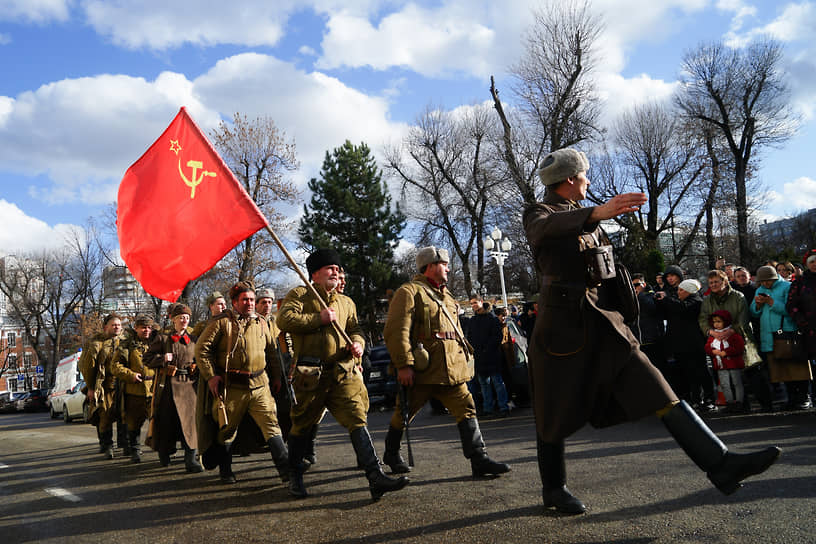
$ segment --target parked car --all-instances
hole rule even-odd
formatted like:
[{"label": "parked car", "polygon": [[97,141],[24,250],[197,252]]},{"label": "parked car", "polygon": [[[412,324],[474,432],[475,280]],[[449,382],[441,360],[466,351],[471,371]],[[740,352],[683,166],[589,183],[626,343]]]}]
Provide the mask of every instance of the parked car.
[{"label": "parked car", "polygon": [[29,394],[23,400],[22,410],[26,412],[47,411],[48,409],[46,394],[46,390],[42,389],[37,389],[29,392]]},{"label": "parked car", "polygon": [[69,423],[75,419],[82,419],[87,422],[89,414],[89,405],[86,394],[82,391],[85,385],[85,381],[79,381],[75,387],[75,391],[65,398],[62,412],[64,423]]},{"label": "parked car", "polygon": [[81,389],[81,385],[84,385],[84,382],[79,382],[67,390],[53,391],[48,400],[51,419],[55,419],[61,416],[63,412],[66,399],[72,394]]},{"label": "parked car", "polygon": [[0,395],[0,413],[13,413],[17,411],[16,407],[16,403],[18,399],[22,396],[24,392],[5,392]]},{"label": "parked car", "polygon": [[364,368],[363,375],[371,404],[384,403],[386,407],[393,407],[395,402],[398,389],[395,374],[389,374],[388,370],[391,360],[385,345],[378,345],[371,348],[370,356],[370,363],[368,368]]},{"label": "parked car", "polygon": [[31,393],[30,391],[26,391],[21,393],[20,395],[16,397],[16,401],[14,403],[15,409],[14,411],[18,412],[22,412],[24,409],[24,401],[29,397]]}]

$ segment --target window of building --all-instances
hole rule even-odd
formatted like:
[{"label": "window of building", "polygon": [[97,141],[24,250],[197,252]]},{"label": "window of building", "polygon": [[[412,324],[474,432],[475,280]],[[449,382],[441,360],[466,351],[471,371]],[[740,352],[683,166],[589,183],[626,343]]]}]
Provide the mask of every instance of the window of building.
[{"label": "window of building", "polygon": [[8,390],[11,392],[17,392],[17,379],[15,378],[13,379],[9,379],[7,380]]},{"label": "window of building", "polygon": [[16,347],[16,333],[12,332],[8,332],[7,335],[7,347],[12,348]]},{"label": "window of building", "polygon": [[23,355],[23,367],[27,369],[31,367],[32,359],[32,354],[29,352],[25,352]]},{"label": "window of building", "polygon": [[8,354],[8,367],[10,371],[16,371],[17,367],[17,354],[11,353],[12,354]]}]

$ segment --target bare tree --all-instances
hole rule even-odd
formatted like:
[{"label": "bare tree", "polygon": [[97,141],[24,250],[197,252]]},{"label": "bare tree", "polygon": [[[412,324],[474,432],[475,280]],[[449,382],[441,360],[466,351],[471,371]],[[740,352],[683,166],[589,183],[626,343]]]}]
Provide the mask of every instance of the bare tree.
[{"label": "bare tree", "polygon": [[552,2],[545,8],[533,12],[534,21],[525,35],[525,51],[523,57],[512,67],[514,103],[520,114],[516,120],[505,112],[492,76],[490,90],[494,105],[503,127],[502,151],[510,177],[516,185],[524,203],[535,203],[538,190],[537,172],[540,162],[547,153],[565,147],[573,146],[602,132],[598,125],[600,102],[591,75],[597,61],[596,46],[603,27],[600,17],[592,12],[590,1],[575,2]]},{"label": "bare tree", "polygon": [[[282,229],[286,224],[286,218],[278,207],[285,203],[295,204],[299,198],[299,192],[287,174],[299,168],[294,141],[287,141],[284,132],[268,117],[260,117],[249,121],[246,116],[236,112],[231,124],[222,121],[217,129],[211,132],[214,145],[250,196],[275,229]],[[273,258],[274,243],[266,231],[259,231],[238,245],[229,256],[241,280],[262,277],[277,267],[278,261]]]},{"label": "bare tree", "polygon": [[472,291],[471,257],[476,250],[478,279],[483,282],[484,258],[483,237],[487,210],[497,181],[495,163],[490,154],[490,134],[493,124],[486,106],[474,106],[462,112],[446,112],[429,106],[419,117],[401,146],[386,150],[386,168],[401,181],[405,202],[404,211],[408,217],[418,220],[422,224],[421,241],[427,243],[435,240],[448,242],[461,263],[465,290]]},{"label": "bare tree", "polygon": [[680,80],[681,86],[675,98],[676,103],[688,118],[696,119],[715,128],[724,138],[733,159],[737,225],[740,260],[746,262],[751,260],[752,249],[749,240],[748,222],[749,212],[746,182],[750,164],[755,161],[755,151],[764,146],[779,146],[796,132],[798,121],[788,102],[789,91],[783,80],[782,64],[783,50],[781,44],[770,39],[753,43],[745,49],[729,49],[721,43],[704,44],[684,55]]}]

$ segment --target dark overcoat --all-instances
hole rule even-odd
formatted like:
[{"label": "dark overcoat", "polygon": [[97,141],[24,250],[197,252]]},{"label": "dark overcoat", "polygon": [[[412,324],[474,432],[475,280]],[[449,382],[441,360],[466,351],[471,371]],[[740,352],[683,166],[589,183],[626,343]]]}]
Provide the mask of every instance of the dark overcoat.
[{"label": "dark overcoat", "polygon": [[[191,340],[186,344],[181,340],[174,342],[172,334],[160,333],[154,336],[144,357],[145,365],[158,370],[155,375],[156,384],[152,415],[155,419],[154,433],[152,447],[157,451],[170,454],[176,451],[175,442],[183,437],[189,447],[195,450],[198,441],[195,422],[196,400],[196,385],[193,379],[193,367],[196,343]],[[171,377],[167,373],[167,364],[164,353],[173,353],[173,364],[180,372]]]},{"label": "dark overcoat", "polygon": [[537,432],[544,442],[557,442],[572,434],[588,422],[597,427],[610,425],[652,414],[678,399],[659,371],[651,364],[617,310],[613,306],[606,288],[587,284],[587,270],[581,247],[595,247],[601,235],[599,225],[588,221],[594,208],[584,208],[574,201],[569,201],[549,190],[543,202],[529,206],[524,212],[524,226],[541,282],[538,314],[528,350],[531,387],[533,394]]},{"label": "dark overcoat", "polygon": [[793,282],[790,289],[786,305],[787,311],[796,323],[799,330],[804,336],[808,357],[816,360],[816,274],[806,269],[802,277]]}]

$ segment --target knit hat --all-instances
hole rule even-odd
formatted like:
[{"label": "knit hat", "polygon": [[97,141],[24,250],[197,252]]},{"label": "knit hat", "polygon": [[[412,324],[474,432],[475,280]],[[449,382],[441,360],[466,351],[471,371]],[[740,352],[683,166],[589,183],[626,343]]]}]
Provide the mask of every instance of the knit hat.
[{"label": "knit hat", "polygon": [[726,328],[732,324],[732,317],[730,312],[726,310],[720,309],[722,310],[717,310],[712,313],[709,317],[709,325],[713,326],[713,318],[718,317],[722,319]]},{"label": "knit hat", "polygon": [[756,281],[759,283],[764,281],[773,280],[778,280],[779,278],[778,274],[775,268],[769,265],[765,265],[758,268],[756,276]]},{"label": "knit hat", "polygon": [[218,298],[224,298],[222,294],[218,291],[213,291],[205,300],[206,303],[208,307],[212,305]]},{"label": "knit hat", "polygon": [[589,168],[589,163],[585,153],[576,150],[571,148],[564,148],[552,152],[545,157],[538,172],[542,183],[546,186],[554,185],[562,182],[568,178],[582,172],[586,172]]},{"label": "knit hat", "polygon": [[256,301],[259,301],[264,298],[271,298],[274,302],[275,298],[274,291],[268,288],[260,288],[255,293],[256,297]]},{"label": "knit hat", "polygon": [[192,313],[191,309],[187,305],[179,303],[175,305],[171,311],[170,316],[172,318],[176,317],[176,316],[184,314],[191,315]]},{"label": "knit hat", "polygon": [[807,251],[803,257],[802,261],[803,265],[807,266],[810,261],[816,260],[816,249],[811,249]]},{"label": "knit hat", "polygon": [[331,249],[318,249],[307,257],[306,262],[307,271],[310,277],[317,271],[326,266],[335,265],[342,267],[341,259],[339,253]]},{"label": "knit hat", "polygon": [[670,265],[666,267],[666,268],[663,274],[664,277],[669,274],[673,274],[677,276],[682,279],[684,276],[683,270],[679,266],[675,265]]},{"label": "knit hat", "polygon": [[678,285],[678,289],[682,289],[690,294],[695,294],[701,289],[701,285],[699,281],[695,279],[688,279],[683,281]]},{"label": "knit hat", "polygon": [[449,262],[449,254],[447,250],[443,249],[439,249],[433,246],[429,246],[419,250],[416,257],[417,270],[421,272],[424,267],[430,264],[438,262]]}]

